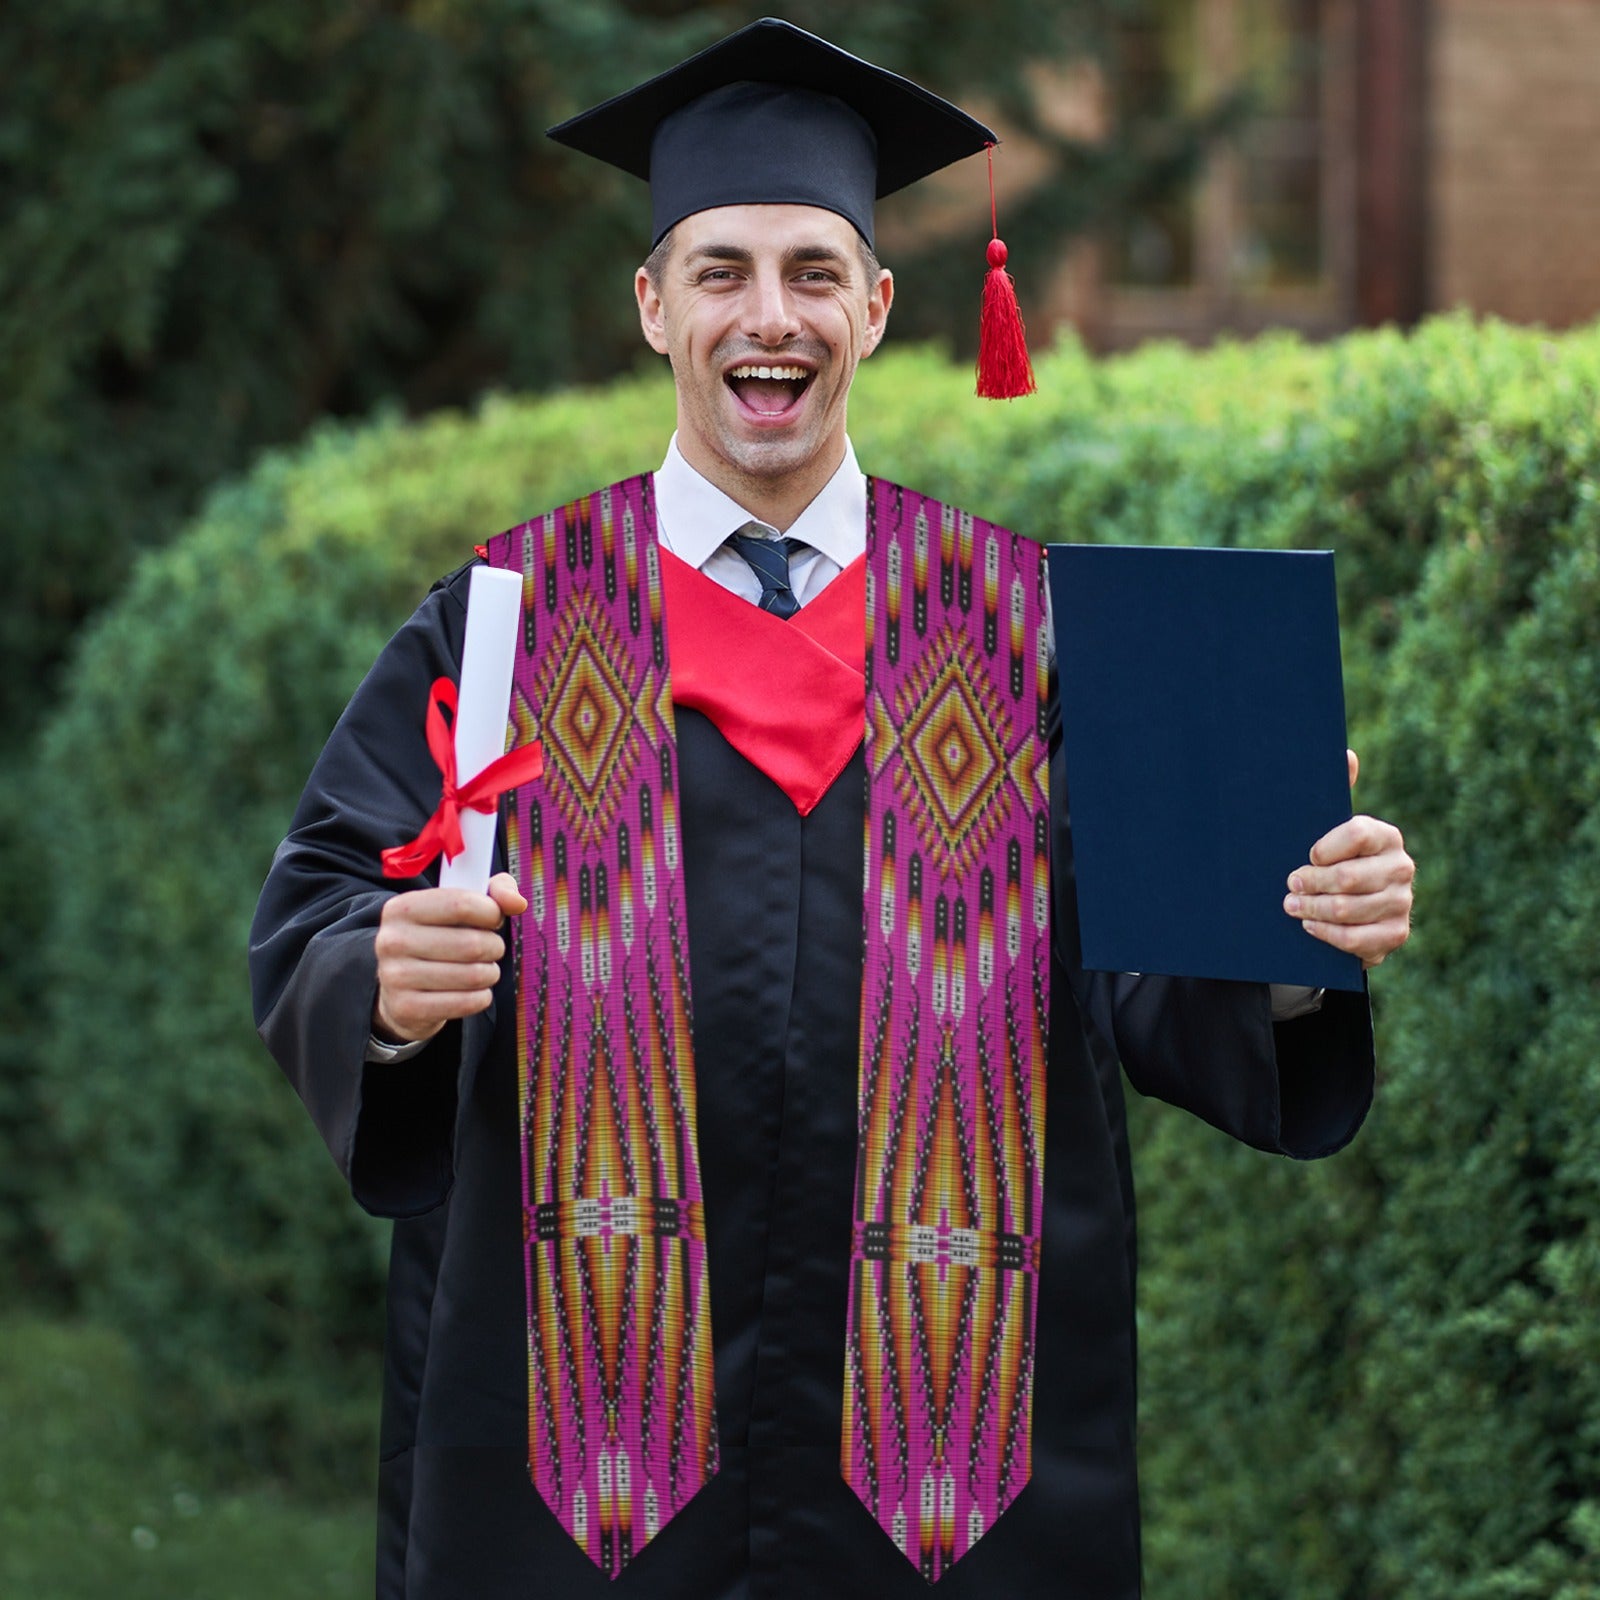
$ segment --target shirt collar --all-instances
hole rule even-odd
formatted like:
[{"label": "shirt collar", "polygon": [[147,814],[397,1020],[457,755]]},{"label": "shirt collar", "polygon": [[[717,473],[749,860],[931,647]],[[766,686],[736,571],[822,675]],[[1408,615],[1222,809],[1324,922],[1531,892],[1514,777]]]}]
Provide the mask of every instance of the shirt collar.
[{"label": "shirt collar", "polygon": [[[728,537],[755,517],[697,471],[681,456],[675,432],[654,480],[659,539],[666,548],[693,567],[702,567]],[[866,484],[849,439],[839,468],[786,532],[830,558],[842,569],[865,550]]]}]

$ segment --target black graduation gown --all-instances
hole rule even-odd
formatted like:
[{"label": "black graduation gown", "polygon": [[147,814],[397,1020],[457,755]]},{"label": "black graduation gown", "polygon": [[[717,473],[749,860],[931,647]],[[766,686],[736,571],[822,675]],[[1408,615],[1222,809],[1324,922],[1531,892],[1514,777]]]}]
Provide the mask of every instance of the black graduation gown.
[{"label": "black graduation gown", "polygon": [[[449,1029],[409,1063],[363,1064],[375,983],[373,928],[390,885],[379,876],[379,850],[413,836],[437,799],[437,776],[423,740],[423,707],[433,677],[457,674],[467,585],[465,568],[436,587],[363,682],[320,757],[263,892],[251,941],[255,1003],[263,1037],[298,1090],[362,1206],[395,1219],[381,1479],[378,1593],[385,1600],[576,1600],[604,1596],[658,1600],[911,1600],[928,1588],[854,1497],[838,1470],[853,1175],[861,954],[863,770],[860,752],[808,818],[696,712],[679,710],[681,805],[722,1470],[612,1586],[569,1540],[535,1493],[526,1470],[526,1355],[512,975],[506,972],[493,1012]],[[1131,1600],[1139,1591],[1138,1507],[1134,1455],[1134,1209],[1118,1057],[1136,1085],[1261,1148],[1309,1158],[1342,1146],[1365,1116],[1374,1076],[1366,997],[1329,992],[1319,1015],[1274,1026],[1266,987],[1081,972],[1065,807],[1057,807],[1054,844],[1055,926],[1033,1476],[1010,1510],[937,1587],[942,1600]],[[1058,747],[1052,761],[1053,794],[1064,794]]]}]

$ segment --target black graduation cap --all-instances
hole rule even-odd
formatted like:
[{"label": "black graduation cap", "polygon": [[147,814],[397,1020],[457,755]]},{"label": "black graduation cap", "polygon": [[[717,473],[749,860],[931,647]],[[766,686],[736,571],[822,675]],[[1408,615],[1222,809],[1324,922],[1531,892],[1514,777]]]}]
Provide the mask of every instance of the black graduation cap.
[{"label": "black graduation cap", "polygon": [[998,141],[994,132],[952,104],[899,75],[883,70],[783,20],[768,18],[752,23],[669,70],[549,130],[555,140],[650,182],[654,243],[688,214],[725,205],[768,203],[809,204],[839,213],[873,243],[873,201]]}]

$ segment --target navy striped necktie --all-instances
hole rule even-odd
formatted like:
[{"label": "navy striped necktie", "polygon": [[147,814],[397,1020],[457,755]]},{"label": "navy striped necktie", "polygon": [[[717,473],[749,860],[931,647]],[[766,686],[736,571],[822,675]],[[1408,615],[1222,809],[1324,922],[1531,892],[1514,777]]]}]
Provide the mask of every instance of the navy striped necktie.
[{"label": "navy striped necktie", "polygon": [[807,548],[803,540],[783,537],[766,537],[748,530],[763,528],[763,524],[751,521],[725,541],[743,558],[760,580],[761,592],[758,603],[760,608],[782,619],[789,619],[800,608],[791,586],[789,562],[795,551]]}]

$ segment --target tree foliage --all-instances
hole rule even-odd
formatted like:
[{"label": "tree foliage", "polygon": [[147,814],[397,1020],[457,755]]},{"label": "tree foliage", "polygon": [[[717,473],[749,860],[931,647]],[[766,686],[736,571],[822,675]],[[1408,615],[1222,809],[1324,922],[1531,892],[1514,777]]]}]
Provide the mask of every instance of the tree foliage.
[{"label": "tree foliage", "polygon": [[[754,5],[651,0],[274,0],[241,7],[200,7],[187,0],[23,0],[0,11],[0,56],[7,88],[0,114],[0,488],[8,510],[11,577],[0,636],[0,710],[11,741],[37,720],[42,675],[55,668],[76,625],[119,586],[135,554],[170,535],[208,484],[244,467],[261,447],[298,438],[314,420],[396,402],[412,413],[467,403],[490,386],[534,390],[611,375],[637,362],[640,343],[627,285],[645,247],[643,186],[544,140],[544,127],[629,85],[760,14]],[[1007,0],[979,9],[945,0],[918,6],[795,0],[790,17],[949,91],[981,95],[1052,146],[1060,169],[1018,224],[1039,237],[1059,236],[1170,167],[1170,158],[1135,159],[1121,146],[1093,153],[1051,134],[1033,113],[1027,66],[1098,47],[1105,26],[1130,0],[1085,0],[1045,9]],[[983,267],[981,247],[967,251],[958,291],[972,302]],[[974,192],[973,228],[987,219],[981,192]]]}]

